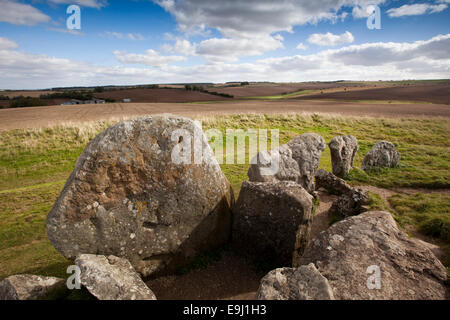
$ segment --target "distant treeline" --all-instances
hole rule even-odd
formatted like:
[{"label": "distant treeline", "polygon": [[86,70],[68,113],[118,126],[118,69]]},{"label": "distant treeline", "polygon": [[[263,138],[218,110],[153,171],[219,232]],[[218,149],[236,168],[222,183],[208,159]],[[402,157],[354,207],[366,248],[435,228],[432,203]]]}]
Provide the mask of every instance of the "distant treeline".
[{"label": "distant treeline", "polygon": [[91,100],[95,97],[93,97],[93,93],[89,92],[77,91],[67,91],[63,92],[59,92],[47,94],[42,94],[40,95],[40,99],[67,99],[86,100]]},{"label": "distant treeline", "polygon": [[47,100],[54,99],[66,99],[87,100],[91,100],[94,98],[92,92],[72,91],[67,91],[65,92],[60,92],[45,94],[40,94],[39,98],[35,97],[25,96],[22,95],[11,98],[7,96],[1,95],[0,100],[6,100],[10,101],[8,106],[0,106],[0,108],[16,108],[38,106],[44,106],[52,104]]},{"label": "distant treeline", "polygon": [[209,91],[205,89],[201,86],[191,85],[192,84],[189,84],[185,85],[185,90],[192,91],[198,91],[200,92],[214,95],[229,98],[233,98],[234,96],[229,94],[216,92],[212,91]]},{"label": "distant treeline", "polygon": [[22,96],[18,96],[7,100],[10,100],[9,106],[2,106],[2,108],[17,108],[24,107],[41,106],[45,106],[49,104],[45,101],[39,98],[35,98],[27,96],[27,97]]}]

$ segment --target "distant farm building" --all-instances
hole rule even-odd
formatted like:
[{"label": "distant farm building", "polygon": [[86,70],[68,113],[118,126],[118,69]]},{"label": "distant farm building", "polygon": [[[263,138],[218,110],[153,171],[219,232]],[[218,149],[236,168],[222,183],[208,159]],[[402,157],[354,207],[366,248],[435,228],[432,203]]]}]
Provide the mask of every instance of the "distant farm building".
[{"label": "distant farm building", "polygon": [[71,100],[63,103],[60,105],[70,105],[83,104],[83,101],[82,100],[72,99]]}]

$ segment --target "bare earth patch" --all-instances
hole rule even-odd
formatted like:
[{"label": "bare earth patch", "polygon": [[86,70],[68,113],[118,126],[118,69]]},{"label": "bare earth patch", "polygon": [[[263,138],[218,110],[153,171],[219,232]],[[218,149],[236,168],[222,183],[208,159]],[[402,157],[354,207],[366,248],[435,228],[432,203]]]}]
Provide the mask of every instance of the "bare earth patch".
[{"label": "bare earth patch", "polygon": [[185,300],[189,299],[196,300],[252,300],[256,298],[256,294],[261,278],[265,275],[262,271],[257,271],[243,258],[234,254],[232,251],[225,251],[219,261],[210,264],[204,269],[199,269],[193,270],[183,275],[177,275],[161,277],[147,281],[147,284],[155,294],[159,300]]}]

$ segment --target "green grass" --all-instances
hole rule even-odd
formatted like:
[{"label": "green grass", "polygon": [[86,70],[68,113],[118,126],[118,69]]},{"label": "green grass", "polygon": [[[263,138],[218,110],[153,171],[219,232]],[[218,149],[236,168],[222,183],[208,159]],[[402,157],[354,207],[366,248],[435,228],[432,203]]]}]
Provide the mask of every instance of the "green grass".
[{"label": "green grass", "polygon": [[443,263],[449,268],[450,266],[450,193],[446,194],[431,194],[417,193],[413,195],[395,195],[389,198],[389,202],[394,210],[394,219],[403,227],[411,226],[421,233],[430,237],[434,238],[441,243],[441,248],[444,253]]},{"label": "green grass", "polygon": [[[47,239],[45,227],[45,220],[65,181],[73,169],[77,158],[87,143],[96,135],[112,124],[112,122],[93,122],[77,126],[58,126],[49,128],[3,131],[0,135],[0,280],[8,275],[26,272],[45,275],[66,276],[65,270],[70,263],[55,250]],[[401,164],[400,168],[380,170],[366,173],[359,170],[353,170],[348,178],[351,184],[370,184],[383,187],[405,187],[450,188],[450,145],[448,139],[450,132],[448,119],[390,119],[347,117],[324,115],[304,115],[244,115],[222,116],[211,118],[200,118],[204,129],[215,128],[224,133],[227,128],[256,128],[280,130],[280,144],[285,143],[297,135],[306,132],[315,132],[321,134],[328,143],[332,137],[342,134],[353,134],[359,141],[360,149],[355,160],[355,166],[360,166],[364,155],[377,141],[383,139],[393,142],[401,153]],[[248,161],[241,165],[221,165],[223,171],[231,183],[237,197],[242,181],[247,180]],[[331,170],[330,152],[328,148],[322,154],[320,168]],[[405,223],[417,224],[416,220],[404,218]],[[429,222],[429,226],[433,231],[435,227],[434,222]]]},{"label": "green grass", "polygon": [[276,95],[266,96],[257,96],[245,97],[245,99],[255,99],[260,100],[258,99],[265,100],[274,100],[292,98],[304,95],[311,94],[318,92],[320,91],[316,90],[299,90],[294,92]]}]

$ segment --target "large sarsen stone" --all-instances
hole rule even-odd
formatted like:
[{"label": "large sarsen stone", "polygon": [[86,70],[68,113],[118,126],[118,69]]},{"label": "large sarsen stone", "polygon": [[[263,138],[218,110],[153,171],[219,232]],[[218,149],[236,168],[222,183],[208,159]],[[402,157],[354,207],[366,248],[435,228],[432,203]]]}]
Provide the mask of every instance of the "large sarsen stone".
[{"label": "large sarsen stone", "polygon": [[167,115],[151,116],[118,123],[100,134],[86,146],[64,188],[47,218],[47,232],[52,243],[66,258],[73,259],[79,254],[85,253],[117,256],[128,259],[137,271],[144,275],[162,271],[171,271],[203,251],[225,243],[229,240],[231,227],[231,207],[233,203],[232,189],[215,158],[199,125],[190,119]]},{"label": "large sarsen stone", "polygon": [[426,245],[411,238],[405,233],[399,229],[390,213],[378,211],[372,211],[351,217],[336,223],[313,239],[301,258],[294,265],[299,266],[314,263],[320,273],[327,278],[336,299],[395,299],[417,300],[428,299],[446,299],[447,291],[445,284],[447,277],[447,270]]}]

